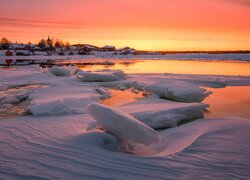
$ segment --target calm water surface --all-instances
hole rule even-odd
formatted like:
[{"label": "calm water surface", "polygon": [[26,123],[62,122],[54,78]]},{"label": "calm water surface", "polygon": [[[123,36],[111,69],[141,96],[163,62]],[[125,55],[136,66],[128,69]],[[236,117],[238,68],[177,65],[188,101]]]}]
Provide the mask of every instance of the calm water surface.
[{"label": "calm water surface", "polygon": [[203,74],[212,75],[228,75],[239,76],[237,75],[246,76],[250,76],[250,62],[230,61],[208,61],[202,60],[198,61],[194,60],[146,60],[142,61],[138,60],[139,61],[125,60],[116,60],[107,62],[114,62],[114,65],[78,65],[81,69],[86,70],[97,70],[108,69],[115,70],[119,69],[124,71],[127,73],[165,73],[188,74],[200,74],[205,75]]},{"label": "calm water surface", "polygon": [[213,92],[213,94],[208,97],[204,100],[204,103],[208,104],[211,106],[207,109],[211,112],[204,115],[207,117],[239,117],[246,118],[250,119],[250,86],[230,86],[228,87],[216,89],[212,88],[205,88],[208,90]]},{"label": "calm water surface", "polygon": [[[213,94],[206,98],[203,102],[207,104],[209,104],[208,112],[204,114],[206,118],[231,117],[238,117],[250,119],[250,95],[249,97],[250,90],[250,86],[238,86],[234,87],[229,87],[217,89],[213,88],[205,88],[208,90],[213,92]],[[112,95],[112,97],[101,102],[103,103],[103,104],[114,107],[124,105],[128,103],[137,101],[139,99],[145,97],[140,93],[136,94],[128,90],[123,91],[111,89],[110,91]]]},{"label": "calm water surface", "polygon": [[[237,75],[246,76],[250,76],[250,62],[228,61],[197,61],[159,60],[148,60],[146,61],[127,61],[125,64],[124,61],[120,61],[111,66],[102,66],[100,65],[96,66],[92,66],[82,67],[83,69],[87,68],[91,70],[112,69],[119,69],[124,71],[127,73],[166,73],[187,74],[228,75],[233,76]],[[205,117],[239,117],[246,118],[250,119],[250,86],[235,86],[237,87],[215,88],[205,88],[214,93],[207,98],[202,102],[209,104],[208,112],[205,113]],[[142,98],[141,94],[137,95],[129,91],[125,91],[111,90],[113,97],[104,101],[104,104],[112,106],[117,106],[132,102],[137,100],[137,98]]]}]

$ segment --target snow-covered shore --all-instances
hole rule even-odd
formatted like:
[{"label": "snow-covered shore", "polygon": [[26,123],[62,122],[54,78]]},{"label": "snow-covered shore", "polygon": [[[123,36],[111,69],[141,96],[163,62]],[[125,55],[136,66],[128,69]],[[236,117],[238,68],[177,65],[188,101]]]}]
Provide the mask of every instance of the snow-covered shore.
[{"label": "snow-covered shore", "polygon": [[[29,115],[4,118],[0,119],[0,179],[124,179],[231,179],[248,179],[250,175],[250,145],[249,141],[250,137],[249,129],[250,125],[250,120],[235,117],[215,119],[202,119],[204,109],[208,106],[200,102],[211,94],[202,87],[221,87],[238,85],[245,86],[250,86],[250,76],[221,76],[162,74],[130,74],[126,76],[120,72],[114,71],[108,71],[88,73],[77,70],[68,74],[55,72],[40,68],[36,65],[0,70],[0,96],[1,112],[24,101],[21,97],[25,96],[28,103],[26,107]],[[106,111],[95,107],[88,111],[89,103],[99,103],[103,96],[108,97],[108,92],[97,88],[115,88],[122,89],[131,88],[152,94],[135,102],[126,104]],[[156,131],[159,136],[159,143],[155,135],[155,143],[142,138],[140,132],[154,136]],[[122,124],[121,131],[115,131],[118,127],[122,118],[127,122]],[[199,119],[180,126],[176,126],[183,121],[189,121]],[[25,87],[17,92],[12,91],[19,87]],[[138,131],[128,132],[132,129],[137,127]],[[32,85],[40,85],[33,88],[28,87]],[[63,67],[70,72],[69,67]],[[62,74],[67,76],[54,76]],[[162,97],[168,100],[158,98]]]},{"label": "snow-covered shore", "polygon": [[128,59],[133,60],[167,60],[165,59],[174,60],[214,60],[245,61],[250,61],[250,54],[248,53],[234,53],[220,54],[198,53],[182,53],[159,55],[155,54],[151,55],[150,54],[144,55],[114,55],[113,53],[107,52],[95,52],[91,55],[78,55],[76,54],[72,56],[73,55],[63,55],[65,56],[56,55],[48,56],[42,55],[18,56],[5,56],[3,51],[1,54],[0,52],[0,61],[4,61],[6,59],[15,59],[13,60],[20,59],[41,60],[71,60],[92,59],[107,59],[107,60],[111,59],[128,60]]}]

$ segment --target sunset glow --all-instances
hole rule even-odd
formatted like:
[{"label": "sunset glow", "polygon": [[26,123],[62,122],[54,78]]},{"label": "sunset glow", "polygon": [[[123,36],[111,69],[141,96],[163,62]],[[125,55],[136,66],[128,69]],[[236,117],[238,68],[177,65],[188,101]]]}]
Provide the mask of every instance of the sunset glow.
[{"label": "sunset glow", "polygon": [[118,47],[130,46],[142,50],[250,50],[250,4],[248,0],[188,0],[101,0],[45,0],[41,1],[37,0],[1,0],[0,13],[0,35],[8,38],[13,41],[34,42],[49,35],[56,38],[61,38],[68,41],[72,44],[77,43],[85,43],[94,44],[100,46],[107,45],[114,45]]}]

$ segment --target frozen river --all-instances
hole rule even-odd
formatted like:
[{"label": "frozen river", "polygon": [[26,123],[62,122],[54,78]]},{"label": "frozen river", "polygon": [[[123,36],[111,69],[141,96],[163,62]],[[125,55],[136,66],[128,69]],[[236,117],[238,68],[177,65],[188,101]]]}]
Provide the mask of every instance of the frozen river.
[{"label": "frozen river", "polygon": [[[0,69],[0,179],[150,179],[229,179],[249,179],[250,175],[249,153],[250,149],[249,95],[250,85],[249,62],[228,61],[148,60],[91,60],[83,59],[77,63],[70,60],[61,61],[63,66],[48,68],[43,68],[38,65],[5,67]],[[67,66],[63,63],[68,65],[77,64],[76,66]]]}]

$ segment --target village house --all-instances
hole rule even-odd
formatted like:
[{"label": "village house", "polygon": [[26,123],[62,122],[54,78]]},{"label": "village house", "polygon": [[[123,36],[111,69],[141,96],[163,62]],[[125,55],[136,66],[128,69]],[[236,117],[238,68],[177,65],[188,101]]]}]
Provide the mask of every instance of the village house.
[{"label": "village house", "polygon": [[68,55],[73,56],[74,54],[72,51],[68,53]]},{"label": "village house", "polygon": [[25,48],[25,46],[19,46],[15,48],[15,52],[16,56],[29,56],[30,55],[30,51]]},{"label": "village house", "polygon": [[90,55],[92,50],[91,47],[87,46],[84,46],[80,48],[78,52],[79,55]]},{"label": "village house", "polygon": [[115,52],[116,55],[130,55],[128,54],[132,55],[136,55],[137,51],[134,49],[129,47],[125,47],[121,49],[120,49]]},{"label": "village house", "polygon": [[59,53],[58,51],[58,55],[63,56],[65,55],[62,49]]},{"label": "village house", "polygon": [[116,50],[115,46],[105,46],[101,48],[100,47],[101,51],[105,52],[116,51]]}]

